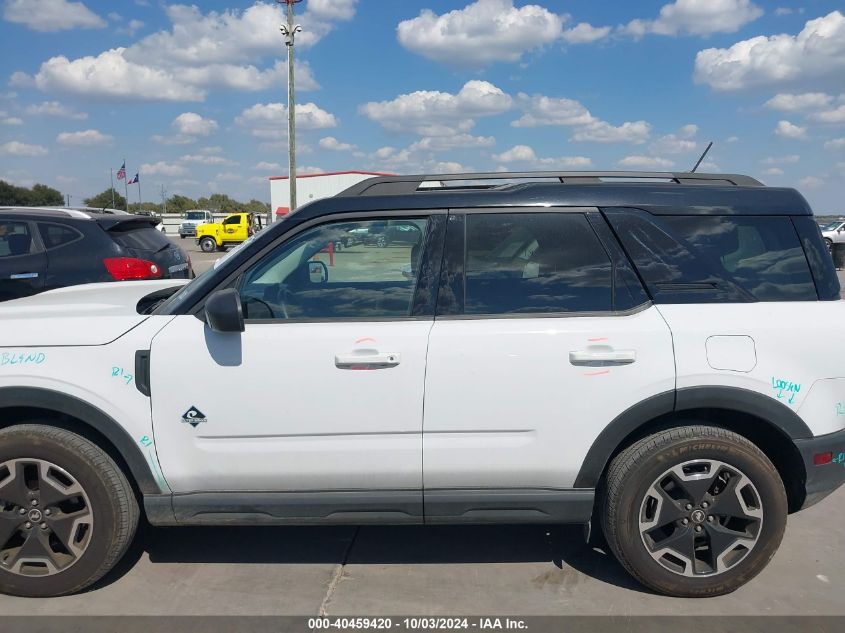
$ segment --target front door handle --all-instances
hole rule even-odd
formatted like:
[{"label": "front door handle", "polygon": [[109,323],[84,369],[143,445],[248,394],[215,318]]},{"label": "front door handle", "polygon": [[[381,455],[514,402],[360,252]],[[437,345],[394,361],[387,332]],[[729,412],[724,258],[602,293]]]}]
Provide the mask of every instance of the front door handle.
[{"label": "front door handle", "polygon": [[636,354],[635,350],[598,350],[594,351],[586,350],[570,351],[569,358],[571,364],[577,366],[582,366],[599,367],[630,364],[636,361]]},{"label": "front door handle", "polygon": [[340,369],[365,370],[389,368],[397,366],[401,360],[401,355],[398,353],[379,353],[374,350],[360,350],[360,351],[344,354],[335,355],[335,366]]},{"label": "front door handle", "polygon": [[33,279],[39,277],[39,273],[35,272],[25,272],[21,273],[17,273],[10,275],[10,279],[14,280],[25,279]]}]

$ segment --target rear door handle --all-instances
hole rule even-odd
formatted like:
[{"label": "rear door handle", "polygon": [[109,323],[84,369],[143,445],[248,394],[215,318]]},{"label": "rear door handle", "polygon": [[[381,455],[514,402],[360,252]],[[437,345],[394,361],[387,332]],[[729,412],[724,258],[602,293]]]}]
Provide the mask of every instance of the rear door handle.
[{"label": "rear door handle", "polygon": [[31,279],[39,277],[39,273],[35,272],[25,272],[21,273],[18,273],[10,275],[10,279],[14,280],[23,279]]},{"label": "rear door handle", "polygon": [[587,366],[596,367],[631,364],[636,361],[636,354],[635,350],[619,350],[593,351],[582,350],[578,351],[570,351],[569,358],[571,364],[577,366]]},{"label": "rear door handle", "polygon": [[365,353],[354,353],[335,355],[335,366],[340,369],[378,369],[395,367],[401,362],[401,355],[398,353],[381,353],[368,351]]}]

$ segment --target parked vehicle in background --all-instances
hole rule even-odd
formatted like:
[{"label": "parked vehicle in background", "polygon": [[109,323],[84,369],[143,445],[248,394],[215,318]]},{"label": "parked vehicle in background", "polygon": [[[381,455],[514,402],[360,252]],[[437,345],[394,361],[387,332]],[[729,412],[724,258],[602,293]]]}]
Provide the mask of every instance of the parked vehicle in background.
[{"label": "parked vehicle in background", "polygon": [[23,297],[60,287],[97,282],[139,279],[167,279],[190,278],[193,274],[189,255],[156,229],[158,219],[128,214],[105,213],[62,208],[40,208],[0,207],[0,301]]},{"label": "parked vehicle in background", "polygon": [[[845,358],[829,351],[844,346],[839,282],[807,202],[796,190],[766,187],[750,176],[690,173],[549,172],[436,175],[377,177],[309,205],[258,234],[194,282],[177,288],[166,281],[66,289],[0,306],[0,519],[0,591],[24,596],[51,596],[83,590],[107,572],[129,548],[142,506],[153,525],[548,523],[588,524],[635,579],[655,591],[674,596],[707,597],[732,592],[762,571],[779,548],[789,514],[817,503],[845,482]],[[400,236],[388,249],[357,244],[336,254],[329,246],[351,234],[384,235],[391,226]]]},{"label": "parked vehicle in background", "polygon": [[197,242],[203,252],[212,252],[216,250],[223,250],[227,247],[242,243],[255,233],[255,219],[252,213],[241,212],[229,215],[220,222],[206,223],[196,226],[196,236]]},{"label": "parked vehicle in background", "polygon": [[208,210],[190,210],[185,212],[184,217],[179,226],[179,235],[181,239],[188,237],[192,237],[196,236],[196,230],[198,225],[213,223],[214,220],[212,212]]},{"label": "parked vehicle in background", "polygon": [[829,249],[836,243],[845,243],[845,220],[839,219],[820,227],[824,239]]}]

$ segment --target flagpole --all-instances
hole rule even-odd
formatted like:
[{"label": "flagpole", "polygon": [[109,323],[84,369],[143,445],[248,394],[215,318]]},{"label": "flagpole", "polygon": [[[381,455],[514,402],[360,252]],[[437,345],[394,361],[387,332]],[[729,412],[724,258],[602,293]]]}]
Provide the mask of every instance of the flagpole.
[{"label": "flagpole", "polygon": [[[126,175],[126,172],[124,172],[124,177],[125,193],[126,199],[125,197],[126,211],[128,212],[129,203],[128,196],[128,179]],[[125,169],[126,162],[125,157],[123,163]]]},{"label": "flagpole", "polygon": [[111,184],[112,202],[112,208],[115,208],[115,194],[114,185],[113,172],[113,168],[110,168],[110,180]]},{"label": "flagpole", "polygon": [[137,181],[139,198],[139,212],[141,209],[141,203],[142,205],[141,196],[141,191],[139,174],[135,177],[137,177]]}]

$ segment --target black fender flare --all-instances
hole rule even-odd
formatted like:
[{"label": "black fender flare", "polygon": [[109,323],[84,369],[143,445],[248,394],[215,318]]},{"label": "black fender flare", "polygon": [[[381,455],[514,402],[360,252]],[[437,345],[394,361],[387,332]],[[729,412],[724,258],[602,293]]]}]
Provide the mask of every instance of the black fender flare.
[{"label": "black fender flare", "polygon": [[66,415],[76,419],[100,433],[111,443],[124,460],[140,490],[144,495],[164,493],[153,474],[148,463],[139,447],[126,430],[115,420],[98,408],[82,400],[64,393],[44,388],[26,387],[1,387],[0,392],[0,423],[4,409],[19,407],[32,407]]},{"label": "black fender flare", "polygon": [[655,395],[627,409],[603,429],[591,446],[580,468],[573,487],[578,488],[593,488],[597,486],[606,466],[617,449],[627,437],[654,419],[666,414],[696,409],[718,409],[749,414],[765,420],[772,428],[794,441],[813,437],[813,433],[802,419],[790,408],[773,398],[747,389],[723,386],[703,386],[684,388]]}]

